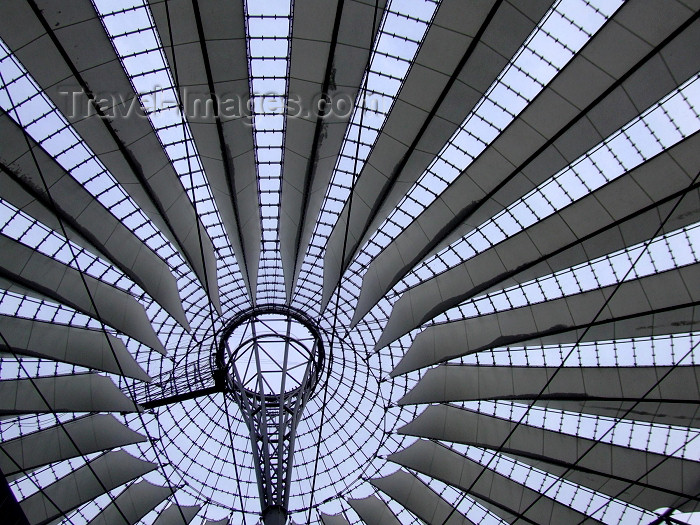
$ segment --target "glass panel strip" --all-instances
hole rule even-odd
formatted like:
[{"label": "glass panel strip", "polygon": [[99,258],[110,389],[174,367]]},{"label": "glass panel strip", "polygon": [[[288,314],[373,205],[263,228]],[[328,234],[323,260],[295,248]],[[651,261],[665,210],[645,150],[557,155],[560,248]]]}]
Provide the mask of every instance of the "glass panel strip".
[{"label": "glass panel strip", "polygon": [[288,79],[290,63],[293,4],[292,0],[245,0],[246,25],[250,87],[252,95],[250,103],[255,150],[260,216],[262,237],[258,273],[257,300],[263,302],[284,302],[284,279],[280,254],[279,226],[281,197],[282,169],[284,158],[284,139],[286,126],[285,109],[287,105],[289,84]]},{"label": "glass panel strip", "polygon": [[369,69],[365,74],[337,161],[301,269],[294,301],[305,307],[319,307],[307,298],[317,298],[321,294],[323,257],[328,238],[349,196],[351,185],[355,175],[359,175],[388,117],[438,7],[439,3],[434,1],[414,2],[403,2],[396,0],[389,2],[384,13],[370,59]]},{"label": "glass panel strip", "polygon": [[364,248],[370,256],[375,256],[442,193],[473,161],[493,141],[569,62],[621,5],[623,1],[560,0],[551,8],[465,120],[396,208],[378,229]]},{"label": "glass panel strip", "polygon": [[127,3],[121,2],[117,9],[115,3],[107,0],[94,0],[93,3],[108,36],[139,101],[176,173],[217,251],[218,266],[236,274],[241,279],[240,271],[224,228],[186,118],[183,112],[179,96],[149,6],[142,0],[131,0]]}]

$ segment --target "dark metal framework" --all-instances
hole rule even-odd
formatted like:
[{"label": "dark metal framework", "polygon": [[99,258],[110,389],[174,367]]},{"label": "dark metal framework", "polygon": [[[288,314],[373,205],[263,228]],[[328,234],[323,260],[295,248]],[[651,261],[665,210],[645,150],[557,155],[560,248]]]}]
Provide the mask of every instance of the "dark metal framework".
[{"label": "dark metal framework", "polygon": [[[411,523],[681,523],[685,512],[700,512],[700,58],[700,5],[697,0],[534,0],[422,0],[186,0],[180,1],[20,0],[0,6],[0,476],[0,516],[22,522],[189,523],[198,513],[205,522],[258,523],[261,503],[264,523],[382,524]],[[304,110],[320,96],[326,105],[320,114],[278,110],[300,99]],[[228,95],[250,105],[239,118],[224,110]],[[334,109],[344,96],[355,101],[350,115]],[[75,89],[70,98],[82,111],[69,111],[62,88]],[[133,119],[117,108],[140,107]]]},{"label": "dark metal framework", "polygon": [[[218,376],[225,379],[227,393],[234,398],[249,430],[263,519],[266,525],[283,525],[288,518],[290,487],[294,463],[293,458],[297,427],[303,411],[318,382],[325,363],[325,352],[322,337],[311,319],[294,309],[273,305],[254,308],[237,316],[222,333],[216,358]],[[240,335],[232,349],[233,333]],[[299,338],[300,327],[305,332],[306,338]]]}]

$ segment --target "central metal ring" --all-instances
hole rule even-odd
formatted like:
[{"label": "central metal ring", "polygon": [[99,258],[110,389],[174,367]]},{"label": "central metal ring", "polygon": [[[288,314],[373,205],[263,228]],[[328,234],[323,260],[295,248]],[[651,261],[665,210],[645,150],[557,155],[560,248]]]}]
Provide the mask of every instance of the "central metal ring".
[{"label": "central metal ring", "polygon": [[218,357],[218,368],[234,379],[233,384],[250,396],[263,397],[270,400],[299,393],[312,391],[316,386],[324,366],[325,356],[323,341],[313,321],[299,311],[286,307],[272,305],[253,308],[237,316],[230,322],[221,335]]},{"label": "central metal ring", "polygon": [[302,313],[287,307],[273,306],[261,306],[244,312],[232,320],[222,332],[217,353],[217,367],[219,376],[224,378],[228,390],[238,405],[249,431],[261,505],[261,513],[265,525],[282,525],[287,522],[296,430],[305,406],[318,382],[324,365],[325,353],[322,339],[313,322]]}]

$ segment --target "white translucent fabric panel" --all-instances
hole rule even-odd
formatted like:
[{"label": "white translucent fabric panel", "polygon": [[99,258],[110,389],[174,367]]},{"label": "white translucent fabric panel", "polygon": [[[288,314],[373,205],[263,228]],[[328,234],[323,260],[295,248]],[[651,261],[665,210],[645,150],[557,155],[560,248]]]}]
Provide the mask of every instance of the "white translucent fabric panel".
[{"label": "white translucent fabric panel", "polygon": [[657,154],[670,148],[700,129],[700,89],[700,75],[694,75],[691,79],[598,145],[542,184],[475,229],[466,236],[421,264],[404,282],[409,282],[430,268],[432,274],[445,269],[445,261],[465,260],[540,220],[545,218],[632,170]]},{"label": "white translucent fabric panel", "polygon": [[440,523],[444,525],[473,525],[473,523],[416,476],[406,471],[401,469],[386,477],[372,479],[370,483],[396,501],[426,523]]},{"label": "white translucent fabric panel", "polygon": [[[0,200],[0,233],[12,238],[91,276],[138,296],[144,295],[142,287],[185,328],[189,328],[179,297],[176,280],[167,264],[115,219],[113,215],[94,201],[67,173],[51,189],[51,200],[56,203],[59,210],[72,213],[76,219],[77,225],[71,219],[67,221],[65,216],[57,217],[42,203],[24,190],[6,174],[0,174],[3,196]],[[20,166],[11,166],[28,179],[27,170]],[[82,230],[83,236],[74,233],[75,229]],[[85,240],[86,236],[93,236],[92,242]],[[64,229],[71,240],[67,240],[63,234]]]},{"label": "white translucent fabric panel", "polygon": [[17,59],[12,55],[4,42],[0,39],[0,72],[3,86],[0,92],[0,105],[7,114],[23,127],[28,134],[89,192],[156,253],[166,260],[176,256],[177,251],[113,177],[95,154],[85,143],[53,103],[41,90],[36,82]]},{"label": "white translucent fabric panel", "polygon": [[318,276],[323,260],[323,250],[344,205],[348,200],[353,182],[361,171],[377,139],[399,93],[408,72],[437,8],[437,3],[430,1],[409,5],[396,0],[387,4],[370,58],[368,69],[362,82],[345,136],[306,254],[298,279],[309,288],[306,294],[321,290],[322,283]]},{"label": "white translucent fabric panel", "polygon": [[475,298],[435,318],[435,322],[451,321],[538,303],[563,297],[663,272],[696,263],[700,254],[700,223],[624,249],[559,272]]},{"label": "white translucent fabric panel", "polygon": [[483,470],[479,464],[451,450],[443,445],[428,440],[418,440],[407,448],[390,456],[390,460],[406,468],[420,472],[432,478],[439,479],[459,489],[469,492],[471,496],[486,502],[502,507],[494,512],[508,522],[516,516],[522,516],[535,523],[577,523],[585,519],[591,523],[603,523],[599,520],[588,517],[583,513],[557,500],[550,494],[543,498],[539,498],[539,492],[492,470]]},{"label": "white translucent fabric panel", "polygon": [[[183,109],[183,103],[178,93],[173,72],[169,68],[164,49],[148,6],[143,0],[135,0],[126,5],[120,5],[118,9],[110,2],[95,2],[95,7],[123,67],[133,87],[142,109],[153,128],[160,143],[216,250],[220,265],[224,261],[231,268],[235,276],[239,278],[238,266],[228,241],[226,232],[195,142]],[[206,278],[211,281],[217,281],[215,272]],[[198,230],[197,235],[206,235]],[[217,298],[212,301],[218,306]]]},{"label": "white translucent fabric panel", "polygon": [[143,306],[130,295],[103,282],[93,278],[19,243],[0,233],[0,266],[6,273],[1,279],[5,290],[27,292],[31,295],[48,296],[54,300],[74,308],[130,336],[164,355],[166,351],[156,335]]},{"label": "white translucent fabric panel", "polygon": [[[388,341],[434,316],[486,290],[508,287],[514,282],[526,282],[537,276],[545,276],[588,260],[610,254],[622,247],[637,244],[658,233],[668,234],[696,221],[691,211],[695,207],[698,193],[695,188],[680,199],[700,165],[700,157],[697,153],[700,135],[696,134],[636,168],[626,176],[602,187],[560,211],[507,238],[490,249],[486,249],[467,260],[407,290],[394,305],[381,339]],[[379,275],[368,272],[365,278],[368,284],[372,276],[379,279]],[[656,175],[659,171],[666,174],[662,182]],[[659,220],[668,217],[661,229]],[[493,285],[500,280],[502,285]]]},{"label": "white translucent fabric panel", "polygon": [[[645,451],[566,434],[471,411],[442,405],[433,405],[400,432],[416,436],[472,445],[531,457],[541,462],[552,462],[555,475],[559,475],[561,467],[568,468],[568,472],[585,471],[599,475],[588,482],[592,490],[601,492],[650,510],[665,507],[676,507],[683,502],[685,510],[693,510],[698,504],[696,495],[700,487],[696,473],[700,467],[695,461]],[[687,504],[685,496],[691,496]]]},{"label": "white translucent fabric panel", "polygon": [[[655,99],[675,84],[691,77],[686,85],[692,93],[692,82],[696,75],[691,68],[680,69],[676,63],[666,69],[660,58],[697,38],[697,28],[685,7],[675,4],[675,17],[663,31],[676,31],[675,37],[656,51],[648,45],[636,42],[649,53],[642,62],[635,65],[632,57],[620,56],[615,71],[598,81],[596,89],[590,83],[590,93],[571,92],[568,97],[571,111],[545,113],[545,108],[565,91],[585,64],[604,59],[606,55],[600,51],[604,44],[622,29],[615,24],[606,24],[593,39],[592,44],[600,40],[600,46],[585,53],[588,60],[578,55],[526,109],[521,123],[515,128],[509,127],[500,134],[489,154],[476,159],[468,172],[462,173],[437,201],[405,229],[390,245],[391,250],[383,252],[370,264],[398,269],[388,271],[380,290],[371,292],[374,282],[367,282],[368,292],[380,297],[402,277],[401,273],[432,250],[439,248],[438,241],[451,242],[484,221],[488,222],[506,203],[518,198],[523,188],[528,190],[547,176],[547,166],[552,164],[552,171],[573,162],[582,144],[594,151],[600,148],[599,136],[611,138],[618,135],[612,131],[627,120],[632,127],[638,119],[628,120],[637,114],[636,104],[645,109],[652,100],[637,96],[639,85],[652,85]],[[444,260],[433,258],[413,272],[395,289],[403,290],[465,260],[457,249],[443,256]],[[667,146],[679,140],[679,134],[692,133],[698,114],[678,95],[681,111],[674,117],[685,121],[680,130],[671,120],[662,142]],[[486,236],[479,235],[476,251],[484,251],[494,244],[487,236],[498,240],[507,235],[495,226]],[[626,154],[629,150],[624,133],[619,142],[619,153],[627,166],[645,161],[644,156]],[[612,91],[611,81],[629,67],[638,74],[617,81],[622,85]],[[628,88],[633,94],[620,112],[612,111],[621,96]],[[631,2],[618,11],[627,18],[633,18],[639,6]],[[510,218],[502,223],[505,232],[519,228],[518,223]],[[573,105],[591,105],[587,114],[576,113]],[[461,225],[451,224],[460,214],[468,216]],[[523,212],[523,219],[527,224],[538,219]],[[522,132],[532,137],[529,141],[517,138]],[[673,91],[664,101],[672,105]],[[639,143],[644,143],[645,132],[642,128]],[[555,140],[546,137],[557,136],[556,130],[564,134]],[[473,193],[472,199],[465,201],[464,194]],[[402,263],[392,265],[397,256]],[[596,102],[595,95],[606,96]],[[499,181],[507,184],[498,187]]]},{"label": "white translucent fabric panel", "polygon": [[589,40],[623,2],[619,0],[613,2],[580,0],[560,0],[552,7],[495,82],[489,87],[484,97],[466,119],[411,190],[382,225],[378,229],[370,255],[375,255],[393,239],[409,222],[423,211],[498,135],[537,95]]},{"label": "white translucent fabric panel", "polygon": [[[696,263],[676,269],[553,300],[427,327],[418,334],[392,375],[398,375],[467,354],[532,340],[537,341],[570,343],[657,334],[661,326],[664,333],[685,333],[696,328],[697,319],[695,307],[699,292],[695,284],[700,274],[700,265]],[[683,319],[684,324],[675,324],[670,321],[674,319]]]},{"label": "white translucent fabric panel", "polygon": [[197,208],[199,217],[208,219],[204,223],[212,240],[220,242],[217,248],[228,247],[221,224],[213,197],[185,116],[182,112],[173,77],[168,66],[160,40],[147,5],[141,0],[135,0],[126,5],[121,4],[117,10],[110,2],[96,1],[94,5],[139,100],[141,107],[147,116],[191,201]]},{"label": "white translucent fabric panel", "polygon": [[348,502],[350,505],[367,525],[400,525],[400,523],[387,504],[376,496],[373,495],[363,499],[349,499]]},{"label": "white translucent fabric panel", "polygon": [[93,518],[89,521],[89,525],[133,525],[137,523],[160,503],[172,494],[171,489],[142,480],[128,486]]},{"label": "white translucent fabric panel", "polygon": [[336,515],[332,515],[321,513],[320,518],[323,525],[349,525],[349,523],[345,517],[341,514]]}]

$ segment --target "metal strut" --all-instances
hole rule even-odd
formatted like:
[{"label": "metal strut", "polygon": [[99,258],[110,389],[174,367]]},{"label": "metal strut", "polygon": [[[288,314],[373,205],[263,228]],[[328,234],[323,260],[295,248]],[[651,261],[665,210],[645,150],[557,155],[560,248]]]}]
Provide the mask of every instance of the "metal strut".
[{"label": "metal strut", "polygon": [[[289,515],[290,486],[292,481],[293,459],[297,427],[304,409],[317,383],[324,361],[323,345],[316,329],[298,312],[262,310],[257,308],[224,333],[222,348],[227,350],[227,360],[219,352],[217,367],[226,373],[226,388],[237,404],[249,430],[253,460],[257,478],[263,523],[267,525],[285,525]],[[269,328],[275,323],[265,322],[264,316],[281,315],[286,321],[284,330]],[[301,325],[314,337],[302,344],[293,330],[294,324]],[[227,337],[236,329],[244,333],[237,342],[238,347],[230,349]]]}]

